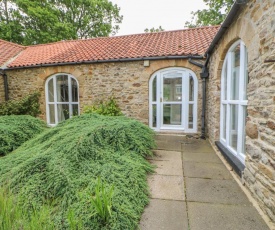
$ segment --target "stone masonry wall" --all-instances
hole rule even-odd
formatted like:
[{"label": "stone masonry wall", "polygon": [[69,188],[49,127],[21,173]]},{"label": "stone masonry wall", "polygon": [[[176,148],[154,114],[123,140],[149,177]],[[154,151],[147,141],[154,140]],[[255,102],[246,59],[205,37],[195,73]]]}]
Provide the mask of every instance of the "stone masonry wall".
[{"label": "stone masonry wall", "polygon": [[[116,99],[123,113],[130,117],[137,119],[148,125],[149,113],[149,80],[153,73],[161,69],[171,67],[183,67],[193,70],[198,77],[201,69],[191,64],[186,60],[161,60],[159,61],[150,61],[150,67],[144,67],[143,61],[127,62],[121,62],[94,64],[73,65],[67,66],[31,68],[25,69],[7,71],[9,86],[9,91],[10,99],[18,99],[28,94],[33,91],[38,90],[41,92],[41,118],[46,120],[45,113],[46,108],[45,101],[45,82],[47,78],[57,73],[68,73],[73,75],[79,82],[79,91],[81,112],[85,105],[89,105],[100,100],[105,99],[113,95]],[[200,132],[201,117],[201,80],[199,79],[198,112],[198,132]]]},{"label": "stone masonry wall", "polygon": [[0,74],[0,103],[1,103],[5,101],[5,96],[4,85],[4,81],[2,76]]},{"label": "stone masonry wall", "polygon": [[[275,61],[275,0],[250,0],[237,18],[232,24],[219,43],[211,58],[210,71],[210,78],[208,82],[207,105],[207,125],[209,138],[211,142],[219,139],[220,109],[220,97],[221,75],[222,64],[228,49],[234,41],[240,39],[245,43],[248,53],[248,63],[249,81],[247,89],[248,97],[248,114],[246,124],[246,155],[245,168],[243,176],[246,185],[259,204],[262,209],[275,224]],[[270,62],[266,62],[266,60],[274,60]]]}]

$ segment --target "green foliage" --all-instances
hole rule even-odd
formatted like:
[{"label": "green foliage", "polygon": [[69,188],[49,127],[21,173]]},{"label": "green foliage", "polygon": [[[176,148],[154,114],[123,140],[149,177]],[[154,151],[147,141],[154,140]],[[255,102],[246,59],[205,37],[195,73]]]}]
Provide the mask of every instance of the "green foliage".
[{"label": "green foliage", "polygon": [[144,31],[144,32],[148,33],[151,32],[149,33],[158,32],[166,31],[160,26],[157,28],[152,27],[151,29],[146,28]]},{"label": "green foliage", "polygon": [[[72,226],[81,226],[85,229],[101,230],[108,229],[135,229],[145,206],[149,202],[148,195],[148,186],[146,180],[147,173],[152,171],[152,167],[143,157],[152,154],[151,150],[154,146],[154,134],[151,129],[137,121],[121,116],[103,116],[95,114],[83,114],[60,123],[55,127],[47,130],[30,140],[10,154],[0,159],[0,185],[10,187],[15,195],[24,200],[19,204],[27,208],[34,206],[39,207],[46,203],[50,205],[53,221],[56,229],[68,229]],[[97,184],[99,176],[108,194],[113,184],[114,190],[112,198],[112,213],[107,225],[102,222],[102,218],[98,215],[92,215],[91,196],[95,194]]]},{"label": "green foliage", "polygon": [[80,38],[87,38],[103,36],[108,36],[110,33],[115,34],[119,29],[118,25],[113,25],[122,21],[122,16],[119,15],[120,8],[115,4],[108,0],[62,0],[58,1],[54,0],[35,1],[31,0],[4,0],[0,2],[0,38],[9,41],[25,45],[47,43],[62,40],[68,40]]},{"label": "green foliage", "polygon": [[100,102],[95,104],[91,106],[84,106],[84,113],[96,113],[101,115],[112,116],[121,116],[122,114],[122,113],[114,97],[110,97],[107,101],[100,101]]},{"label": "green foliage", "polygon": [[24,115],[18,116],[12,115],[10,116],[0,116],[0,156],[5,155],[9,153],[17,148],[25,142],[44,130],[46,126],[44,122],[37,118],[32,117],[28,115]]},{"label": "green foliage", "polygon": [[101,182],[100,178],[99,177],[95,188],[95,194],[91,197],[92,209],[93,215],[99,215],[103,223],[103,224],[107,224],[109,222],[112,212],[111,210],[112,206],[112,201],[114,188],[113,184],[112,186],[108,191],[105,184]]},{"label": "green foliage", "polygon": [[208,9],[198,10],[194,12],[191,12],[193,16],[191,21],[186,21],[185,26],[190,28],[195,27],[205,26],[214,25],[220,25],[224,20],[226,16],[230,10],[234,2],[234,0],[203,0],[209,8]]},{"label": "green foliage", "polygon": [[20,100],[12,100],[2,103],[0,103],[0,116],[5,115],[30,115],[35,117],[39,115],[40,113],[40,104],[39,102],[40,94],[39,92],[35,92],[33,93],[28,95],[22,99]]},{"label": "green foliage", "polygon": [[67,218],[69,223],[69,229],[72,230],[81,230],[83,229],[83,225],[81,220],[78,220],[78,219],[75,214],[73,210],[70,209],[68,212]]},{"label": "green foliage", "polygon": [[49,207],[44,205],[39,208],[34,207],[33,206],[31,210],[27,209],[20,205],[18,205],[18,201],[16,197],[7,189],[0,188],[0,229],[3,230],[21,229],[28,230],[40,229],[55,230],[54,225],[51,219],[50,211]]}]

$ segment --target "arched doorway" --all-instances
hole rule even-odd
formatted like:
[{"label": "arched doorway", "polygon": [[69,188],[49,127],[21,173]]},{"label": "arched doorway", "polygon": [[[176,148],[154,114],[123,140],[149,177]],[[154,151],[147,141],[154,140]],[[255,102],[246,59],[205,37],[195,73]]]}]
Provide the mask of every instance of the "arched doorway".
[{"label": "arched doorway", "polygon": [[197,105],[198,83],[196,76],[191,70],[183,68],[168,68],[156,72],[152,76],[149,83],[150,90],[149,97],[150,108],[149,111],[149,123],[150,127],[157,131],[164,130],[177,130],[189,133],[197,132]]}]

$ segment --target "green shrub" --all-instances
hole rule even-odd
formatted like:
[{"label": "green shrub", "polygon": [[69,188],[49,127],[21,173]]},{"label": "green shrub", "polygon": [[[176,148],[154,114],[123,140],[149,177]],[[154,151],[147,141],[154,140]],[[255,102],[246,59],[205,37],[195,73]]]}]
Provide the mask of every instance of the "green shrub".
[{"label": "green shrub", "polygon": [[40,94],[39,92],[35,92],[35,93],[28,95],[22,99],[20,100],[12,100],[2,103],[0,103],[0,116],[3,115],[30,115],[35,117],[39,115],[40,113],[40,104],[39,102]]},{"label": "green shrub", "polygon": [[93,104],[95,105],[88,106],[84,106],[84,113],[96,113],[101,115],[114,116],[121,116],[122,114],[122,113],[114,97],[109,97],[107,101],[101,101],[98,103]]},{"label": "green shrub", "polygon": [[44,130],[46,127],[45,123],[41,120],[28,115],[22,115],[20,116],[13,115],[9,116],[0,116],[0,155],[5,155],[19,147],[21,145],[28,140]]},{"label": "green shrub", "polygon": [[[148,172],[152,172],[152,167],[143,157],[152,154],[151,150],[154,146],[154,133],[146,126],[134,120],[122,116],[112,117],[93,114],[85,114],[65,121],[33,138],[10,154],[0,159],[0,184],[10,187],[16,196],[22,197],[24,207],[41,206],[46,203],[54,204],[51,208],[52,216],[56,229],[68,229],[72,226],[83,226],[82,229],[102,230],[107,229],[136,229],[145,205],[149,203],[146,176]],[[111,194],[110,189],[114,186],[111,203],[111,215],[106,223],[100,215],[94,215],[91,198],[95,193],[98,182],[99,176],[107,194]]]}]

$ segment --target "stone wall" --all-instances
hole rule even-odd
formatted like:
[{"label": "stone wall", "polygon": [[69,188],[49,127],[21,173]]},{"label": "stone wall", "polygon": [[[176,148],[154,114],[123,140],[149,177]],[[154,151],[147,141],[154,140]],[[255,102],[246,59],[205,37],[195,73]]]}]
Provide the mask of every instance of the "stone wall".
[{"label": "stone wall", "polygon": [[[150,67],[144,67],[143,61],[125,62],[119,62],[95,64],[72,65],[66,66],[32,68],[7,71],[9,86],[10,99],[18,99],[31,92],[37,90],[41,91],[41,118],[46,119],[45,114],[46,105],[45,104],[45,82],[47,78],[57,73],[68,73],[73,75],[79,82],[79,91],[81,112],[85,105],[89,105],[100,100],[105,99],[113,95],[116,99],[123,113],[130,117],[137,119],[148,125],[149,113],[149,80],[153,73],[161,69],[171,67],[183,67],[193,70],[198,77],[201,69],[189,63],[186,59],[182,60],[178,60],[161,60],[150,61]],[[198,112],[198,130],[200,133],[201,115],[201,80],[199,79]]]},{"label": "stone wall", "polygon": [[[247,187],[258,202],[263,211],[268,215],[271,220],[275,223],[275,61],[275,0],[250,0],[236,20],[232,23],[230,27],[218,44],[211,58],[210,71],[210,78],[207,85],[207,125],[209,138],[211,142],[219,139],[220,111],[220,97],[221,71],[224,58],[228,49],[236,40],[240,39],[245,43],[248,53],[248,61],[249,83],[247,88],[248,98],[248,113],[246,125],[246,156],[245,167],[243,178]],[[266,60],[274,60],[270,62],[266,62]]]},{"label": "stone wall", "polygon": [[5,94],[4,85],[4,81],[2,75],[0,75],[0,103],[4,102],[5,100]]}]

